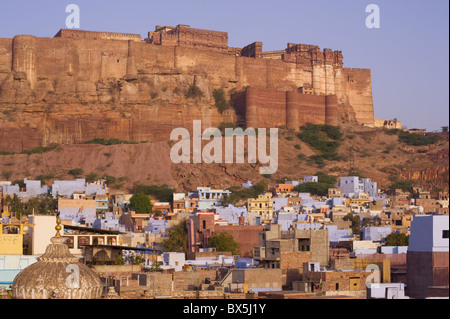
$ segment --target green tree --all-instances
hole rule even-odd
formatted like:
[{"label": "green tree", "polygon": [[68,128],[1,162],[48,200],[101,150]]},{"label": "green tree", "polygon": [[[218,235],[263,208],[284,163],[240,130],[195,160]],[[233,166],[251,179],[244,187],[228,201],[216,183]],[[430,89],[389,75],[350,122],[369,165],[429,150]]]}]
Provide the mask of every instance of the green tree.
[{"label": "green tree", "polygon": [[152,213],[152,204],[149,198],[144,194],[138,193],[139,194],[134,194],[130,199],[130,205],[133,210],[138,214],[148,214]]},{"label": "green tree", "polygon": [[173,226],[167,230],[168,235],[167,238],[163,240],[161,244],[163,247],[165,252],[178,252],[187,253],[187,247],[188,237],[186,225],[186,221],[185,220],[177,225]]},{"label": "green tree", "polygon": [[351,227],[352,233],[353,235],[357,235],[360,234],[361,225],[361,221],[359,216],[352,213],[348,213],[343,219],[345,221],[351,221]]},{"label": "green tree", "polygon": [[105,175],[101,178],[105,180],[107,185],[112,185],[116,183],[117,179],[116,177],[105,174]]},{"label": "green tree", "polygon": [[204,94],[200,89],[199,87],[193,84],[189,86],[188,91],[186,95],[187,98],[198,98],[204,96]]},{"label": "green tree", "polygon": [[364,217],[361,222],[361,226],[364,227],[369,227],[380,226],[381,224],[381,218],[378,216],[373,218]]},{"label": "green tree", "polygon": [[4,179],[9,180],[9,179],[12,175],[12,171],[2,171],[2,173],[1,174]]},{"label": "green tree", "polygon": [[17,185],[21,188],[25,187],[25,184],[23,179],[21,180],[14,180],[12,183],[12,185]]},{"label": "green tree", "polygon": [[309,182],[300,184],[295,187],[294,190],[303,193],[309,193],[313,195],[322,196],[327,196],[329,188],[333,188],[337,180],[336,176],[326,174],[322,172],[318,172],[314,175],[318,177],[318,182]]},{"label": "green tree", "polygon": [[226,232],[223,232],[219,234],[213,234],[210,238],[208,242],[208,246],[211,248],[216,248],[216,251],[227,252],[232,252],[233,255],[239,255],[240,253],[240,249],[238,244],[230,234]]},{"label": "green tree", "polygon": [[114,261],[114,265],[124,265],[125,263],[125,261],[122,256],[117,256],[115,260]]},{"label": "green tree", "polygon": [[46,182],[54,178],[55,178],[54,174],[50,173],[48,174],[42,174],[36,177],[36,180],[39,180],[43,183],[41,184],[46,184]]},{"label": "green tree", "polygon": [[435,137],[431,136],[422,135],[414,133],[405,132],[401,131],[400,133],[399,131],[399,141],[404,143],[408,145],[417,146],[422,146],[434,144],[436,142]]},{"label": "green tree", "polygon": [[7,197],[5,200],[6,203],[9,204],[11,216],[13,217],[13,216],[17,218],[18,219],[20,219],[24,211],[24,204],[16,194],[13,194],[15,195],[11,198],[12,197],[8,196]]},{"label": "green tree", "polygon": [[387,236],[385,240],[386,242],[386,246],[409,246],[409,236],[408,236],[404,234],[396,233],[392,233]]},{"label": "green tree", "polygon": [[229,101],[228,103],[225,97],[225,93],[223,89],[217,89],[213,91],[213,96],[215,100],[215,105],[220,113],[223,113],[229,106]]},{"label": "green tree", "polygon": [[320,166],[325,165],[323,161],[326,160],[342,160],[342,158],[338,155],[337,151],[342,142],[343,134],[340,130],[340,127],[328,125],[318,125],[309,123],[301,127],[301,132],[297,135],[299,139],[310,145],[321,153],[320,155],[311,156],[310,158],[311,162],[318,164]]},{"label": "green tree", "polygon": [[161,270],[161,266],[160,263],[155,260],[152,263],[151,268],[151,272],[159,272]]},{"label": "green tree", "polygon": [[133,264],[138,265],[139,265],[145,262],[145,261],[142,257],[138,256],[137,255],[134,259]]},{"label": "green tree", "polygon": [[79,168],[75,168],[77,169],[72,169],[68,171],[68,174],[73,175],[71,176],[77,177],[81,176],[83,173],[83,169]]},{"label": "green tree", "polygon": [[86,181],[90,183],[91,183],[95,182],[98,178],[98,174],[97,174],[93,172],[90,173],[85,176]]},{"label": "green tree", "polygon": [[390,185],[390,189],[394,190],[396,189],[400,189],[404,191],[411,192],[409,193],[413,194],[413,188],[414,184],[413,181],[407,180],[404,180],[400,181],[396,181],[394,182]]},{"label": "green tree", "polygon": [[263,180],[253,185],[249,189],[241,187],[235,186],[228,188],[231,192],[231,194],[222,199],[221,204],[223,206],[228,206],[228,204],[236,205],[239,201],[248,199],[249,198],[255,198],[259,195],[263,193],[267,190],[268,186],[267,182]]},{"label": "green tree", "polygon": [[133,193],[142,193],[142,194],[155,196],[159,200],[163,202],[172,202],[173,200],[173,194],[176,190],[170,188],[165,184],[160,186],[156,185],[151,185],[135,184],[133,188]]},{"label": "green tree", "polygon": [[296,191],[302,193],[309,193],[313,195],[321,196],[325,196],[329,193],[328,192],[329,185],[324,183],[316,182],[318,183],[312,182],[306,182],[308,183],[303,183],[298,185],[293,189]]},{"label": "green tree", "polygon": [[232,194],[228,195],[229,194],[225,194],[222,198],[221,202],[221,206],[226,207],[230,205],[230,204],[234,205],[239,200],[235,197],[237,196],[232,196]]}]

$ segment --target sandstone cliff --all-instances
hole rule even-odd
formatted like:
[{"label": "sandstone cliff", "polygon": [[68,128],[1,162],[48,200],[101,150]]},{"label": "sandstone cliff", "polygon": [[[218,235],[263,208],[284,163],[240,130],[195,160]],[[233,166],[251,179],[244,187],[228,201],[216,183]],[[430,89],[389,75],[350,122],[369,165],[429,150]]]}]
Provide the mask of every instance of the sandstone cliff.
[{"label": "sandstone cliff", "polygon": [[[228,34],[224,32],[194,29],[187,26],[172,27],[158,27],[143,41],[139,35],[62,30],[53,38],[39,38],[27,35],[16,36],[12,39],[0,39],[0,150],[14,152],[41,146],[77,143],[95,138],[118,138],[135,142],[167,140],[171,130],[176,127],[191,126],[193,119],[200,119],[205,127],[219,127],[221,123],[237,123],[245,114],[237,114],[233,108],[222,114],[216,109],[213,90],[223,90],[227,98],[250,87],[269,96],[257,106],[263,125],[281,114],[276,124],[296,127],[311,119],[306,115],[312,112],[322,122],[354,121],[360,124],[374,124],[370,69],[344,69],[342,53],[328,49],[320,50],[317,46],[288,44],[287,49],[274,52],[262,52],[262,43],[256,42],[244,48],[228,48]],[[195,99],[185,97],[192,84],[199,88],[203,95]],[[285,104],[273,101],[272,96],[279,94],[287,96]],[[267,105],[276,113],[264,111]],[[327,103],[328,96],[334,97],[332,103]],[[302,97],[311,93],[313,97]]]}]

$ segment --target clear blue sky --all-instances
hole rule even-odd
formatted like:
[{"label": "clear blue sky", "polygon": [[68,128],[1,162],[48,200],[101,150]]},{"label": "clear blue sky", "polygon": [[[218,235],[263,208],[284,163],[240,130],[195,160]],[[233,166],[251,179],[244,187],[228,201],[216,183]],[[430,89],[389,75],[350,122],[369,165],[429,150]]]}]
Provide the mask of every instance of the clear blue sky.
[{"label": "clear blue sky", "polygon": [[[0,37],[12,37],[19,34],[30,34],[41,37],[53,37],[60,28],[64,28],[67,15],[65,9],[68,4],[78,4],[81,12],[81,30],[139,33],[143,38],[158,25],[168,25],[187,24],[193,27],[229,32],[229,46],[242,47],[257,40],[263,42],[263,51],[285,49],[287,42],[319,45],[322,49],[327,48],[344,51],[344,67],[372,68],[372,75],[375,117],[388,119],[397,118],[409,128],[425,128],[429,130],[438,130],[449,123],[449,2],[445,0],[282,0],[275,1],[261,0],[172,0],[168,1],[134,0],[122,1],[108,0],[69,0],[9,1],[1,0],[0,5]],[[369,14],[364,9],[372,3],[380,7],[381,28],[377,29],[367,29],[364,22]]]}]

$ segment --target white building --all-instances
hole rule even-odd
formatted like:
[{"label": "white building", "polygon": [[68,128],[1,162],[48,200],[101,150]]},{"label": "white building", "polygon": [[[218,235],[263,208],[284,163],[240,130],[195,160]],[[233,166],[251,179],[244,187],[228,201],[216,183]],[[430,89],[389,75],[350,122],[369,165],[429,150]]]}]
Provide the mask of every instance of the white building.
[{"label": "white building", "polygon": [[367,299],[409,299],[405,295],[405,284],[401,283],[367,283]]},{"label": "white building", "polygon": [[[29,224],[35,224],[34,228],[30,228],[29,233],[30,238],[29,243],[31,243],[31,255],[41,255],[45,253],[47,246],[51,243],[50,239],[55,236],[56,232],[55,228],[56,224],[56,216],[45,216],[29,215]],[[62,229],[59,233],[64,234],[64,225],[61,225]]]},{"label": "white building", "polygon": [[86,187],[86,180],[84,179],[78,179],[74,181],[54,181],[54,182],[52,186],[52,195],[55,196],[65,196],[69,198],[71,198],[74,192],[83,192],[84,194]]},{"label": "white building", "polygon": [[185,263],[185,255],[184,253],[170,252],[165,252],[163,255],[164,266],[163,264],[162,268],[174,268],[176,273],[177,272],[182,271]]},{"label": "white building", "polygon": [[358,176],[350,176],[348,177],[341,177],[338,184],[338,188],[340,188],[343,194],[348,197],[357,197],[361,193],[367,193],[370,197],[374,197],[378,194],[377,186],[377,182],[373,182],[367,178],[360,180]]},{"label": "white building", "polygon": [[415,215],[411,225],[411,233],[408,251],[411,252],[449,252],[449,215]]},{"label": "white building", "polygon": [[411,225],[411,233],[407,255],[407,293],[409,297],[420,299],[435,297],[432,291],[440,291],[443,293],[438,297],[449,297],[448,291],[449,281],[449,215],[415,215]]}]

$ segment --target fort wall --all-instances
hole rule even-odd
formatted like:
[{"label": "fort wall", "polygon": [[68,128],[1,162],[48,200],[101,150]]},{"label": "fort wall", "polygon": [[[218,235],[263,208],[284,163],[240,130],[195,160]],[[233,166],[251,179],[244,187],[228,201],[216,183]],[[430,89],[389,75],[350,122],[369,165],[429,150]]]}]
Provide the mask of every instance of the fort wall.
[{"label": "fort wall", "polygon": [[[105,138],[115,137],[132,141],[167,139],[168,133],[175,127],[192,125],[192,119],[201,119],[203,124],[219,127],[222,122],[236,120],[253,127],[272,127],[285,126],[295,129],[308,122],[320,124],[336,124],[341,120],[354,120],[361,124],[373,124],[374,118],[370,69],[342,69],[342,52],[326,49],[322,51],[315,45],[289,44],[286,50],[264,55],[261,42],[255,42],[244,48],[228,48],[228,33],[196,29],[181,25],[176,27],[157,27],[155,32],[149,32],[149,38],[142,42],[139,35],[120,33],[62,30],[53,38],[39,38],[29,35],[20,35],[10,39],[0,39],[0,116],[1,150],[18,151],[52,143],[71,143],[89,140],[96,137]],[[220,87],[225,93],[244,92],[230,96],[236,107],[236,115],[220,114],[215,107],[212,92]],[[201,98],[194,100],[186,98],[187,88],[193,84],[199,86],[204,94]],[[18,111],[12,116],[9,109]]]},{"label": "fort wall", "polygon": [[2,38],[0,38],[0,83],[4,82],[3,81],[11,71],[12,65],[12,39]]},{"label": "fort wall", "polygon": [[269,90],[260,88],[248,87],[244,93],[240,92],[232,97],[237,109],[237,112],[245,117],[246,126],[255,128],[266,127],[280,127],[285,126],[289,129],[299,130],[301,126],[308,123],[338,125],[339,120],[337,106],[337,99],[335,95],[326,96],[302,94],[296,91]]},{"label": "fort wall", "polygon": [[374,119],[374,115],[372,91],[371,70],[369,69],[343,68],[342,71],[342,89],[345,93],[347,105],[348,104],[352,106],[358,123],[373,125]]}]

